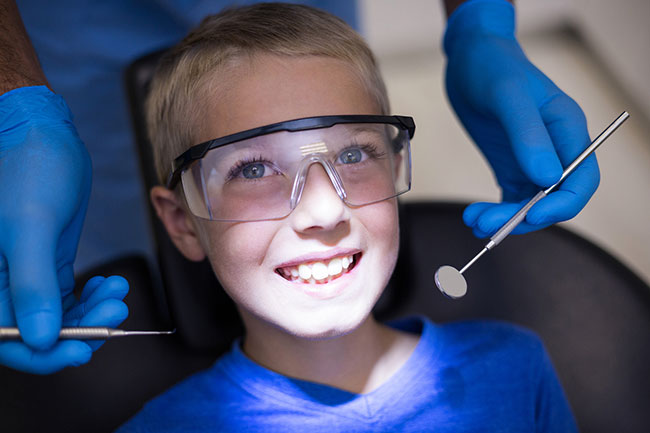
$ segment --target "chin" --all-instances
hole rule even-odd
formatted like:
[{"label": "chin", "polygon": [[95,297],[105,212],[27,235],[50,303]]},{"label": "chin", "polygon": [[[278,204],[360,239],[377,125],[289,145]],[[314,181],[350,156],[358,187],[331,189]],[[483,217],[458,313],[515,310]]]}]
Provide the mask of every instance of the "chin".
[{"label": "chin", "polygon": [[337,338],[348,334],[354,331],[369,318],[372,305],[368,308],[354,309],[337,309],[316,311],[312,311],[301,314],[291,314],[287,320],[282,320],[282,323],[277,323],[277,326],[287,333],[296,337],[311,340],[325,340]]}]

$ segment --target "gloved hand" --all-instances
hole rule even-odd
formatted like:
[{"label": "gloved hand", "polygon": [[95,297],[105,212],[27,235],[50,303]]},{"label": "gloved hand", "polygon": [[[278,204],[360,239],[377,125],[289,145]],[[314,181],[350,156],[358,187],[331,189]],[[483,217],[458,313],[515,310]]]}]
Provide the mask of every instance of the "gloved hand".
[{"label": "gloved hand", "polygon": [[[88,360],[88,347],[83,345],[64,345],[68,350],[65,354],[61,353],[60,344],[48,352],[57,339],[62,319],[62,299],[69,300],[74,285],[73,274],[73,263],[90,192],[91,172],[90,158],[71,121],[71,115],[63,99],[49,91],[45,85],[15,89],[0,96],[0,326],[18,326],[27,346],[3,345],[0,349],[0,362],[30,371],[51,371]],[[25,352],[33,353],[35,357],[30,361]]]},{"label": "gloved hand", "polygon": [[[106,278],[99,276],[91,279],[86,283],[79,300],[75,299],[74,294],[70,293],[64,301],[63,327],[92,327],[96,326],[107,327],[116,327],[128,316],[128,309],[122,300],[128,292],[129,287],[127,282],[123,277],[113,276]],[[43,374],[48,374],[69,366],[77,366],[85,363],[90,360],[92,352],[102,345],[104,341],[96,341],[60,340],[47,350],[43,351],[34,350],[22,342],[0,342],[0,363],[12,368],[30,373]],[[10,321],[3,321],[0,326],[16,326]],[[4,269],[6,262],[0,263],[0,270]],[[5,290],[7,284],[1,284],[0,290]]]},{"label": "gloved hand", "polygon": [[[449,18],[444,40],[444,49],[447,55],[446,86],[449,99],[459,118],[490,164],[502,191],[502,203],[474,203],[465,210],[463,219],[478,237],[491,236],[534,195],[540,190],[553,184],[560,178],[563,170],[590,143],[585,118],[579,106],[529,61],[515,38],[515,14],[513,5],[504,0],[469,0],[458,7]],[[585,206],[599,184],[599,172],[596,160],[593,154],[565,180],[560,188],[533,206],[526,218],[513,233],[523,233],[542,228],[573,217]]]}]

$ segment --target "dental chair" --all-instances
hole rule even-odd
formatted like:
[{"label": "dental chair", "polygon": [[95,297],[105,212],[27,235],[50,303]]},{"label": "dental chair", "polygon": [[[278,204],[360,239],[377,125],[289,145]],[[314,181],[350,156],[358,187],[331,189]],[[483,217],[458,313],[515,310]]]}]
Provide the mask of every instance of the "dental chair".
[{"label": "dental chair", "polygon": [[[532,329],[543,338],[583,433],[650,432],[650,287],[616,259],[592,243],[558,226],[523,236],[513,236],[474,265],[466,274],[470,291],[462,300],[451,300],[442,296],[433,283],[433,272],[441,264],[462,264],[482,249],[485,241],[476,239],[461,221],[463,203],[420,202],[400,204],[401,248],[396,270],[374,313],[383,321],[411,314],[424,314],[439,323],[472,318],[506,320]],[[185,260],[175,248],[150,208],[159,262],[149,263],[141,257],[124,257],[77,278],[80,287],[93,275],[123,274],[132,286],[126,300],[131,312],[122,329],[178,329],[173,336],[130,338],[108,341],[87,365],[43,377],[20,373],[0,367],[0,430],[8,432],[98,432],[111,431],[138,410],[148,400],[199,369],[207,368],[243,331],[234,306],[216,280],[207,262],[195,263]],[[125,74],[145,189],[156,184],[142,113],[148,83],[161,52],[137,60]]]}]

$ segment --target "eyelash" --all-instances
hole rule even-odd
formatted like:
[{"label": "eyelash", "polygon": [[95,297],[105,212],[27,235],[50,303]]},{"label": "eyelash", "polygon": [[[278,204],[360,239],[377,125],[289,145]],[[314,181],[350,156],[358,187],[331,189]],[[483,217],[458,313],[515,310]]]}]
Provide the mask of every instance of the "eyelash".
[{"label": "eyelash", "polygon": [[272,167],[272,164],[261,155],[259,156],[238,161],[229,171],[226,177],[226,181],[229,181],[239,176],[245,167],[251,164],[259,163],[263,163],[267,165]]},{"label": "eyelash", "polygon": [[377,146],[370,144],[353,143],[343,149],[338,153],[337,160],[340,155],[350,149],[359,149],[366,153],[369,158],[373,158],[378,159],[384,157],[386,154],[386,152],[381,152],[377,151]]},{"label": "eyelash", "polygon": [[[229,181],[239,176],[245,167],[251,164],[260,163],[264,163],[272,167],[272,163],[264,158],[262,155],[238,161],[229,171],[226,177],[226,181]],[[369,158],[380,158],[385,156],[386,152],[378,152],[376,146],[369,144],[359,144],[353,142],[338,153],[337,158],[346,151],[350,149],[359,149],[366,153]]]}]

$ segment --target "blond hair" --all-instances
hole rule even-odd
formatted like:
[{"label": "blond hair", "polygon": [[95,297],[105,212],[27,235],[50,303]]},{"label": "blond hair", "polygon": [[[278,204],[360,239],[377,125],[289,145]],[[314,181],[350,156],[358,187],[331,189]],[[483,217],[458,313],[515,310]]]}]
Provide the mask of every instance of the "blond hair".
[{"label": "blond hair", "polygon": [[200,126],[200,111],[206,108],[206,102],[201,97],[217,78],[216,72],[227,73],[227,68],[243,58],[249,58],[259,53],[286,56],[321,56],[333,58],[349,63],[360,77],[369,94],[374,98],[383,114],[389,114],[389,105],[385,87],[377,67],[373,54],[365,42],[355,31],[339,18],[318,9],[301,5],[277,3],[263,3],[245,7],[228,9],[207,18],[161,59],[153,78],[146,106],[147,128],[152,145],[158,178],[163,184],[170,172],[173,159],[193,145],[196,133]]}]

